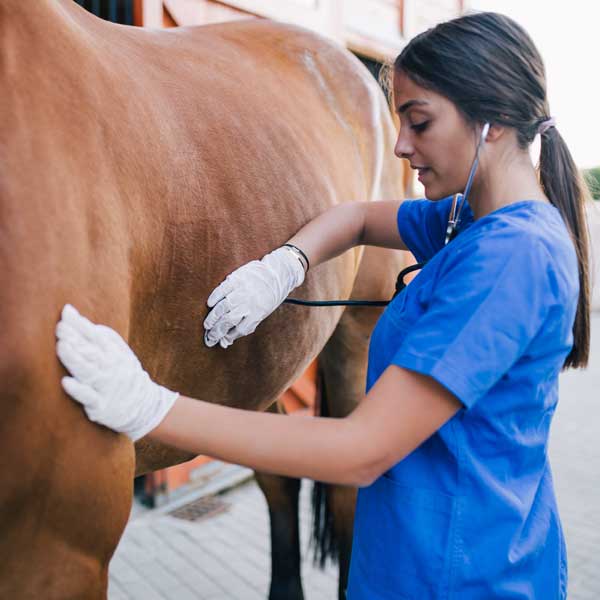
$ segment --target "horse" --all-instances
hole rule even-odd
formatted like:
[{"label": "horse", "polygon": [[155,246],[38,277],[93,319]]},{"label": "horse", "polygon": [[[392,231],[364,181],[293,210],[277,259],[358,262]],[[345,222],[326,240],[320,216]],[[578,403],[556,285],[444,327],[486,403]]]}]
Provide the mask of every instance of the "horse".
[{"label": "horse", "polygon": [[[72,302],[94,321],[109,324],[127,340],[155,381],[193,397],[251,410],[267,410],[317,355],[332,417],[347,414],[362,396],[368,337],[379,313],[377,309],[281,307],[252,334],[227,349],[204,347],[202,326],[208,294],[232,269],[277,247],[319,212],[342,202],[402,198],[402,167],[391,154],[395,132],[384,96],[366,70],[347,51],[317,35],[292,26],[257,20],[164,31],[120,26],[97,19],[70,0],[0,0],[0,268],[4,278],[0,291],[0,459],[5,482],[0,493],[0,598],[105,598],[109,563],[130,514],[133,476],[190,459],[189,455],[144,439],[137,443],[88,421],[80,407],[61,391],[60,378],[65,374],[56,357],[54,330],[63,304]],[[310,270],[297,298],[389,298],[404,255],[383,249],[359,247]],[[334,529],[341,531],[355,490],[331,487],[326,496]],[[301,598],[301,586],[288,573],[271,587],[271,597]],[[283,523],[295,490],[270,502],[271,513]]]}]

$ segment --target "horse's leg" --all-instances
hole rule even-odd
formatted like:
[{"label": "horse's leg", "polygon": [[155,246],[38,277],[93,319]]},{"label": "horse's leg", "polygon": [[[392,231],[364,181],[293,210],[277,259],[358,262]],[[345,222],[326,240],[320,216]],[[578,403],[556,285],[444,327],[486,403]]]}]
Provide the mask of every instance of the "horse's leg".
[{"label": "horse's leg", "polygon": [[[369,336],[382,310],[363,307],[349,307],[345,311],[334,333],[319,356],[319,369],[321,392],[320,415],[341,418],[352,411],[364,395]],[[339,599],[344,600],[347,583],[351,552],[356,488],[315,483],[313,494],[313,509],[315,513],[313,536],[316,543],[316,558],[323,565],[328,557],[338,560],[340,568],[339,585]],[[393,292],[396,274],[404,265],[405,255],[376,248],[366,248],[353,291],[352,298],[363,299],[389,299]]]},{"label": "horse's leg", "polygon": [[255,472],[255,476],[268,504],[270,523],[271,553],[271,580],[269,600],[304,600],[301,580],[301,565],[298,512],[300,484],[300,480],[263,473]]},{"label": "horse's leg", "polygon": [[[2,471],[6,483],[0,497],[0,598],[57,600],[68,598],[105,599],[108,580],[108,564],[128,518],[131,502],[131,482],[133,471],[133,451],[128,439],[91,423],[85,416],[81,408],[60,390],[58,365],[47,359],[54,353],[53,338],[49,336],[27,355],[29,361],[13,362],[5,352],[0,361],[2,421],[0,432],[2,440]],[[28,366],[37,362],[44,363],[40,368]],[[14,352],[18,342],[10,346]]]}]

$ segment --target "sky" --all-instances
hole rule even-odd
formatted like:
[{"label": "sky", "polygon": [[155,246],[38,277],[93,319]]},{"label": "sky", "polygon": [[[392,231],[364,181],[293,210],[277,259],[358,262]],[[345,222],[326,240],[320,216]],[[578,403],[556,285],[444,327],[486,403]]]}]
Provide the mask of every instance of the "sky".
[{"label": "sky", "polygon": [[596,0],[498,0],[467,0],[468,8],[500,12],[515,19],[528,31],[542,55],[546,68],[548,95],[552,115],[556,118],[559,131],[567,143],[577,165],[582,169],[600,165],[600,61],[600,3]]}]

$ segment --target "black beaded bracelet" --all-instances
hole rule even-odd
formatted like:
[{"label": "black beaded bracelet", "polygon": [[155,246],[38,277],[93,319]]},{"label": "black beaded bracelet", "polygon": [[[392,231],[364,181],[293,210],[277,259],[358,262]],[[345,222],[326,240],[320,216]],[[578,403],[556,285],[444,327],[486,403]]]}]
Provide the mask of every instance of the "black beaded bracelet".
[{"label": "black beaded bracelet", "polygon": [[301,249],[296,246],[292,244],[287,243],[283,245],[286,247],[289,247],[297,251],[304,259],[306,263],[306,272],[310,269],[310,265],[309,261],[306,255]]}]

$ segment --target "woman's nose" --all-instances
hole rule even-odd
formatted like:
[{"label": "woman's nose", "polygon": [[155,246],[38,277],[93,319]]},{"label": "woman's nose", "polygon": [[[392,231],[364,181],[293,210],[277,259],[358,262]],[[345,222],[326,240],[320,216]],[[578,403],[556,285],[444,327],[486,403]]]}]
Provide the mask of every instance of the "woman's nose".
[{"label": "woman's nose", "polygon": [[403,132],[404,127],[400,127],[400,129],[394,150],[395,155],[400,158],[410,158],[414,151],[414,149],[408,134]]}]

